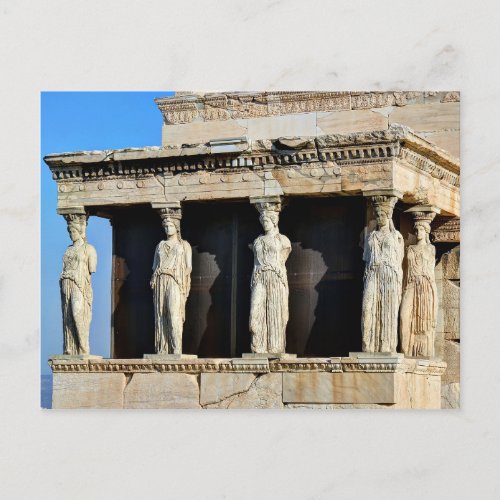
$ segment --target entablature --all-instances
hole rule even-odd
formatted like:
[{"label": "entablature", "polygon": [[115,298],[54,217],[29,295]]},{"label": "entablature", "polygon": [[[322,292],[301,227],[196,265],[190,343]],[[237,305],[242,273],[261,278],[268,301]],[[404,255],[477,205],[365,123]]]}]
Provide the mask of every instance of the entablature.
[{"label": "entablature", "polygon": [[78,205],[86,206],[148,203],[164,200],[200,200],[238,198],[263,195],[301,195],[305,196],[346,195],[359,195],[366,189],[393,188],[403,191],[403,197],[410,202],[425,200],[441,208],[444,214],[459,215],[459,196],[460,166],[457,160],[405,127],[397,125],[386,130],[345,134],[333,134],[316,137],[283,137],[272,140],[249,141],[239,138],[226,147],[214,141],[205,144],[159,147],[133,148],[116,150],[52,154],[44,158],[58,184],[58,207]]}]

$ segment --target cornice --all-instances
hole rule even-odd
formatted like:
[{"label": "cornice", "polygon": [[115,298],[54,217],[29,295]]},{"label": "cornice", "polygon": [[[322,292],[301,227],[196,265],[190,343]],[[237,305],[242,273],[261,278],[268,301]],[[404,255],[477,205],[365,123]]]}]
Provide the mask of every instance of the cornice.
[{"label": "cornice", "polygon": [[455,187],[459,187],[459,162],[429,142],[413,133],[409,128],[397,125],[386,130],[345,134],[334,134],[312,137],[278,138],[274,140],[262,140],[246,142],[241,151],[229,153],[213,153],[210,144],[199,144],[186,147],[155,147],[55,154],[48,155],[44,158],[56,181],[97,180],[122,177],[139,178],[143,176],[164,175],[226,169],[228,173],[241,169],[254,170],[319,162],[326,162],[339,168],[345,165],[375,163],[392,159],[398,159]]}]

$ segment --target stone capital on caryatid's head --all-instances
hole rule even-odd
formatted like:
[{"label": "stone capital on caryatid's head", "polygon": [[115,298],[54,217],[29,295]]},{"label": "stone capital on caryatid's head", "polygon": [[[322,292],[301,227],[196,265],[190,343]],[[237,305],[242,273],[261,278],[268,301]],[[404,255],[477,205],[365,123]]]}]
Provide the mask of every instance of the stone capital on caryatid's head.
[{"label": "stone capital on caryatid's head", "polygon": [[182,217],[182,209],[181,205],[179,201],[173,201],[171,202],[152,202],[151,204],[152,208],[158,212],[162,219],[166,218],[170,218],[180,220]]},{"label": "stone capital on caryatid's head", "polygon": [[250,203],[254,205],[261,215],[262,214],[268,212],[274,212],[278,214],[281,212],[282,206],[282,200],[281,196],[277,195],[271,195],[269,196],[253,196],[249,197]]},{"label": "stone capital on caryatid's head", "polygon": [[374,205],[381,204],[390,204],[393,208],[399,199],[403,199],[403,193],[397,189],[391,188],[381,188],[377,189],[362,190],[362,194],[365,198],[369,198]]},{"label": "stone capital on caryatid's head", "polygon": [[68,226],[68,230],[72,227],[76,227],[84,238],[85,236],[87,223],[89,215],[86,211],[84,206],[74,206],[72,207],[58,208],[57,213],[65,218]]},{"label": "stone capital on caryatid's head", "polygon": [[414,224],[420,223],[431,224],[434,219],[441,211],[438,207],[431,205],[416,205],[405,211],[405,213],[410,214],[413,218]]}]

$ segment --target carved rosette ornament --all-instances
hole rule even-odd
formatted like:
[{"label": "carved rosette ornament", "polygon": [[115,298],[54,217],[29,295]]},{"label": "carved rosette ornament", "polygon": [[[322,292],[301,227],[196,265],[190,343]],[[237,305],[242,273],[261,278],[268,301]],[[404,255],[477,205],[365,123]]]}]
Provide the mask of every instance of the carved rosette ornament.
[{"label": "carved rosette ornament", "polygon": [[363,299],[362,304],[362,351],[367,352],[396,352],[398,337],[398,316],[401,297],[403,272],[402,265],[404,254],[404,243],[402,235],[395,228],[392,220],[393,210],[398,198],[392,195],[374,194],[371,198],[376,217],[376,229],[365,236],[363,259],[365,263]]},{"label": "carved rosette ornament", "polygon": [[253,353],[285,353],[286,329],[289,317],[289,309],[288,305],[289,291],[285,263],[291,251],[291,243],[287,237],[279,233],[278,225],[281,208],[281,202],[279,196],[272,197],[251,198],[260,214],[259,218],[264,230],[264,234],[258,237],[253,243],[254,265],[251,281],[251,301],[250,316],[251,348]]},{"label": "carved rosette ornament", "polygon": [[62,213],[67,223],[67,227],[72,243],[66,250],[63,259],[63,268],[60,278],[60,285],[63,325],[63,336],[64,340],[63,351],[65,355],[89,355],[89,334],[92,315],[92,298],[91,273],[96,272],[97,256],[95,248],[86,241],[86,229],[88,217],[83,208],[72,213],[67,212]]},{"label": "carved rosette ornament", "polygon": [[435,248],[430,242],[429,236],[431,229],[431,223],[439,210],[430,206],[414,207],[407,211],[413,215],[415,232],[417,244],[409,246],[407,252],[407,270],[400,312],[400,325],[401,347],[403,353],[408,356],[417,357],[430,357],[434,356],[435,333],[438,307],[437,291],[435,279]]},{"label": "carved rosette ornament", "polygon": [[192,253],[190,244],[181,238],[180,225],[182,214],[179,202],[170,204],[152,205],[158,209],[167,238],[158,244],[155,251],[153,266],[153,274],[150,282],[153,292],[155,323],[155,350],[157,354],[182,354],[182,335],[185,316],[185,307],[190,288],[190,278],[192,267]]}]

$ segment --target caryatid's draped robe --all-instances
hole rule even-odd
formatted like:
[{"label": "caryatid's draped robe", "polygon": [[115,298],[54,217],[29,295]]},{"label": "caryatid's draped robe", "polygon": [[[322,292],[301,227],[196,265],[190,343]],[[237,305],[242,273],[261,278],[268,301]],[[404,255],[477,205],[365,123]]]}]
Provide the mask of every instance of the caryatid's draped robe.
[{"label": "caryatid's draped robe", "polygon": [[180,239],[168,239],[160,242],[156,248],[153,266],[153,275],[151,281],[154,297],[155,321],[155,343],[156,353],[182,354],[182,334],[185,317],[185,305],[190,289],[191,257],[191,247],[187,241]]},{"label": "caryatid's draped robe", "polygon": [[92,300],[93,296],[91,282],[91,273],[96,272],[97,255],[94,247],[85,241],[80,244],[69,245],[63,257],[63,268],[60,278],[61,299],[63,322],[64,354],[69,355],[89,355],[89,333],[92,316]]},{"label": "caryatid's draped robe", "polygon": [[286,328],[289,317],[289,310],[288,303],[289,291],[285,263],[291,251],[291,244],[289,239],[283,235],[277,233],[261,235],[253,243],[254,265],[251,281],[251,296],[250,329],[252,335],[251,350],[256,353],[285,353]]},{"label": "caryatid's draped robe", "polygon": [[402,288],[402,263],[404,255],[404,242],[402,236],[393,226],[391,221],[389,230],[385,232],[378,230],[372,231],[367,237],[365,242],[363,259],[366,264],[364,276],[364,288],[362,308],[362,348],[364,352],[396,352],[398,337],[398,317]]},{"label": "caryatid's draped robe", "polygon": [[438,303],[435,279],[435,247],[429,243],[425,245],[412,245],[408,247],[407,258],[408,265],[406,283],[401,305],[401,313],[400,328],[402,352],[409,356],[434,356],[434,340]]}]

